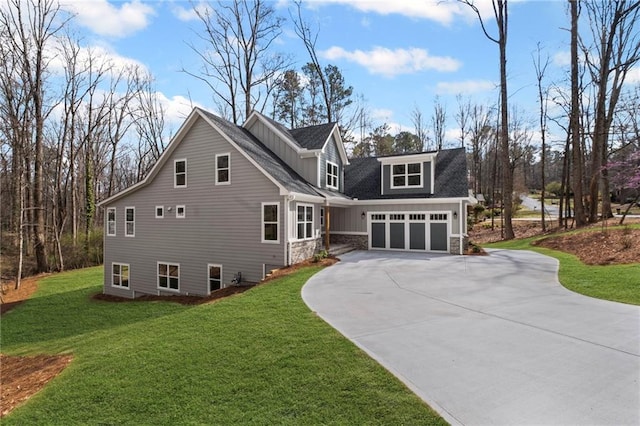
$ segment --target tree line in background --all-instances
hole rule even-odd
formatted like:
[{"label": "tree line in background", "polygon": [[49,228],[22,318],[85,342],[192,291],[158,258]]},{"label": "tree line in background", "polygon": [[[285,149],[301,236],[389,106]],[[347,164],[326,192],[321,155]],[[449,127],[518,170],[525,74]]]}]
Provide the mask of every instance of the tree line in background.
[{"label": "tree line in background", "polygon": [[[501,81],[498,101],[492,106],[458,96],[453,116],[458,133],[454,141],[447,137],[448,110],[437,97],[426,114],[416,105],[411,114],[413,128],[392,132],[388,123],[375,123],[365,101],[344,78],[338,66],[322,62],[316,49],[319,30],[303,19],[300,2],[295,2],[288,17],[308,54],[306,59],[288,57],[274,48],[288,18],[278,15],[270,2],[233,0],[213,3],[209,7],[193,6],[198,18],[197,38],[186,43],[200,60],[200,67],[181,71],[206,84],[220,115],[239,125],[256,109],[293,128],[337,121],[349,152],[354,156],[380,156],[459,146],[467,148],[471,190],[484,195],[490,205],[504,207],[505,238],[512,238],[513,195],[531,189],[551,187],[562,198],[560,224],[580,226],[611,215],[611,193],[624,199],[639,196],[640,88],[625,83],[630,71],[640,61],[640,41],[636,24],[640,1],[568,0],[567,22],[571,35],[571,66],[564,81],[550,81],[546,73],[549,59],[540,48],[532,54],[532,66],[536,72],[539,112],[537,117],[526,116],[520,107],[509,102],[506,76],[508,13],[507,0],[492,0],[496,33],[492,33],[472,0],[459,0],[477,13],[484,35],[498,46]],[[55,0],[10,0],[0,11],[0,117],[0,160],[2,256],[18,260],[15,267],[2,262],[3,275],[23,276],[22,258],[27,259],[27,274],[62,269],[101,262],[101,212],[96,209],[97,202],[143,179],[169,143],[166,113],[155,89],[153,75],[139,64],[122,64],[109,59],[97,48],[88,48],[74,33],[74,17],[61,9]],[[550,124],[564,135],[563,141],[551,140]]]}]

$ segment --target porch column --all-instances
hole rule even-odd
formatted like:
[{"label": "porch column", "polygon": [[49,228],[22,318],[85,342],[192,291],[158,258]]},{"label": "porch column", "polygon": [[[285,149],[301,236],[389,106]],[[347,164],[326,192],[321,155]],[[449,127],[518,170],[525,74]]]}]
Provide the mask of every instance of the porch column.
[{"label": "porch column", "polygon": [[325,210],[324,216],[325,226],[325,250],[328,252],[330,248],[330,208],[327,204],[324,208]]}]

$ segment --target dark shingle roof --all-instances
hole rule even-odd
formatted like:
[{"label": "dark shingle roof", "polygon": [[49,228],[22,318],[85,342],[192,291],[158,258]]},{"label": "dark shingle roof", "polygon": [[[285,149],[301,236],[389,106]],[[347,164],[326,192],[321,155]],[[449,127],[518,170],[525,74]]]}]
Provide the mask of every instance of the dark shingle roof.
[{"label": "dark shingle roof", "polygon": [[329,137],[336,123],[326,123],[328,124],[323,124],[311,126],[290,130],[290,133],[301,147],[306,148],[311,150],[316,149],[322,149]]},{"label": "dark shingle roof", "polygon": [[350,165],[345,167],[345,193],[351,197],[361,199],[425,198],[447,198],[468,197],[466,154],[464,148],[440,150],[435,159],[436,164],[434,190],[434,194],[408,194],[380,195],[381,181],[381,165],[376,157],[350,159]]},{"label": "dark shingle roof", "polygon": [[264,145],[247,130],[202,109],[199,110],[227,135],[248,155],[261,167],[284,187],[288,190],[299,193],[318,196],[318,192],[289,166]]}]

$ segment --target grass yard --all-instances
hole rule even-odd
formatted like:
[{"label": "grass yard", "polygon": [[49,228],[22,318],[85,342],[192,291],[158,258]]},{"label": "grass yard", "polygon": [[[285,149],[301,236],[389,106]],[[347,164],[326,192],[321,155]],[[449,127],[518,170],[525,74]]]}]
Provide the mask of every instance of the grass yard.
[{"label": "grass yard", "polygon": [[[488,244],[484,247],[493,248],[528,250],[535,251],[558,259],[560,263],[559,272],[559,280],[563,286],[578,293],[597,298],[636,305],[640,305],[640,262],[631,264],[601,265],[587,265],[582,262],[574,255],[559,251],[535,246],[530,243],[545,237],[537,236],[529,238]],[[575,232],[597,232],[596,229],[573,231]]]},{"label": "grass yard", "polygon": [[320,268],[307,268],[235,296],[211,304],[188,306],[167,302],[108,303],[90,298],[101,289],[102,268],[91,268],[52,276],[43,280],[33,298],[2,317],[1,352],[10,355],[23,355],[72,353],[75,357],[69,367],[26,403],[1,420],[4,426],[51,424],[69,425],[86,424],[152,425],[163,424],[305,424],[349,424],[413,425],[447,424],[398,380],[308,309],[300,297],[301,286]]}]

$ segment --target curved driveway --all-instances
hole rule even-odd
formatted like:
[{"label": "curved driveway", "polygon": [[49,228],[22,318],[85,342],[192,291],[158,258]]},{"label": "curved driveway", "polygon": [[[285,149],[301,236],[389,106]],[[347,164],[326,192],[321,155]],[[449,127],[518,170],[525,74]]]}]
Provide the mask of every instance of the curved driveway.
[{"label": "curved driveway", "polygon": [[640,425],[640,307],[594,299],[568,291],[557,282],[557,260],[529,251],[490,250],[490,256],[459,256],[371,251],[352,252],[341,256],[341,262],[314,275],[303,288],[302,297],[312,310],[397,376],[452,424],[477,425],[563,424],[588,425]]}]

